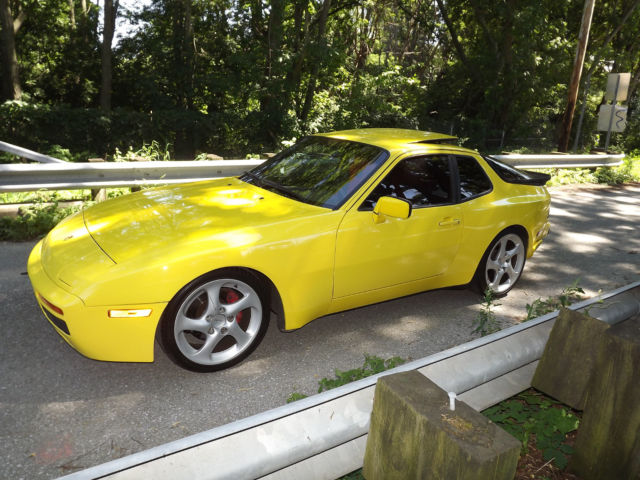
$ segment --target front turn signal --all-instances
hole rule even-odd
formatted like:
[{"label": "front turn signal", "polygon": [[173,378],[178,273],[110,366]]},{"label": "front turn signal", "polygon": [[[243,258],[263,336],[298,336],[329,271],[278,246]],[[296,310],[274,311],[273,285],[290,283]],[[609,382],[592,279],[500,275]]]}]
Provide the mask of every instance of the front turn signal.
[{"label": "front turn signal", "polygon": [[153,309],[115,309],[113,310],[108,310],[108,316],[111,318],[128,318],[145,317],[149,317]]}]

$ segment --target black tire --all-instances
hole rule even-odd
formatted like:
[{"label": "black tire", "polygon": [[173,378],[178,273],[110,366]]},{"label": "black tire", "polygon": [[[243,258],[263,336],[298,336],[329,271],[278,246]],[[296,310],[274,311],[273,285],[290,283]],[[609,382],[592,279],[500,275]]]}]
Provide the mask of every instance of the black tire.
[{"label": "black tire", "polygon": [[521,276],[526,262],[527,242],[520,231],[514,228],[508,228],[499,233],[491,243],[485,252],[478,266],[472,281],[474,287],[482,294],[488,289],[493,290],[495,297],[505,296],[515,285]]},{"label": "black tire", "polygon": [[270,313],[268,298],[259,279],[249,272],[238,269],[223,269],[206,274],[196,279],[181,289],[169,303],[160,320],[159,340],[164,351],[173,362],[186,369],[198,372],[212,372],[228,368],[240,362],[253,352],[263,338],[268,328]]}]

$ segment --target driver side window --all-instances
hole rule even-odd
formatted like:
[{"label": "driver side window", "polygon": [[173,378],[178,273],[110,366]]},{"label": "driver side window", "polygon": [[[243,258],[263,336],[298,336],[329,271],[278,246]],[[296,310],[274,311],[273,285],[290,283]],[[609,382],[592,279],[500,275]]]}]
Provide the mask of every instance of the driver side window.
[{"label": "driver side window", "polygon": [[362,204],[359,210],[373,210],[378,199],[382,196],[389,196],[409,201],[413,208],[417,208],[452,203],[453,199],[451,184],[451,177],[448,156],[426,156],[406,159],[397,164],[378,185]]}]

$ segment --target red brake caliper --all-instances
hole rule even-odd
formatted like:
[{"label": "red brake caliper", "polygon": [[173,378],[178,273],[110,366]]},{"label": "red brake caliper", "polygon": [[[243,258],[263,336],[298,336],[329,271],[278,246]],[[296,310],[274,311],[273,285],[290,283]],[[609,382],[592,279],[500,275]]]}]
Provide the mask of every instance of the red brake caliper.
[{"label": "red brake caliper", "polygon": [[[225,303],[230,304],[232,304],[236,302],[241,298],[236,291],[230,288],[228,288],[225,297]],[[236,316],[236,320],[239,324],[241,320],[243,315],[243,312],[239,312]]]}]

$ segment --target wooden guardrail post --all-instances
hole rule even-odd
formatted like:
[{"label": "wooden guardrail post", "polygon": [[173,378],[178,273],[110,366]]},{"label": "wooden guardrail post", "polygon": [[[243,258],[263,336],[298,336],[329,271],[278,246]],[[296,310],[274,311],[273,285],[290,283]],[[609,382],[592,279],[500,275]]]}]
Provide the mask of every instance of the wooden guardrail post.
[{"label": "wooden guardrail post", "polygon": [[[107,199],[107,194],[105,188],[99,188],[97,189],[91,189],[91,196],[93,201],[99,202],[103,201]],[[105,162],[105,159],[101,158],[88,158],[88,162],[94,163]]]},{"label": "wooden guardrail post", "polygon": [[587,396],[587,388],[592,372],[595,367],[596,355],[603,335],[609,327],[607,323],[569,309],[562,309],[554,325],[531,383],[533,387],[577,410],[584,410]]},{"label": "wooden guardrail post", "polygon": [[589,383],[588,394],[583,417],[578,432],[574,452],[568,468],[586,480],[607,479],[640,479],[640,382],[636,371],[640,363],[640,315],[609,328],[602,337],[597,353],[595,366]]},{"label": "wooden guardrail post", "polygon": [[455,402],[455,410],[450,410],[450,399],[446,392],[419,372],[411,371],[382,377],[378,380],[374,396],[374,403],[366,449],[363,474],[367,480],[420,479],[496,479],[512,480],[515,474],[521,446],[519,441],[463,402]]}]

